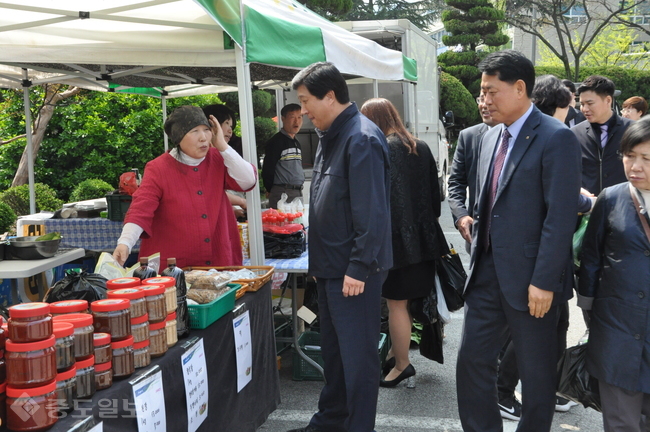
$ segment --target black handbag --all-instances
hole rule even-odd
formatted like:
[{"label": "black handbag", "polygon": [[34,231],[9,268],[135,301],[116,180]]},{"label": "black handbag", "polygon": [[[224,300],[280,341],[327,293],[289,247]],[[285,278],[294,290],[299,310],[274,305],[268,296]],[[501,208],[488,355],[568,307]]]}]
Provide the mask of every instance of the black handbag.
[{"label": "black handbag", "polygon": [[453,312],[461,309],[464,305],[463,293],[467,277],[460,258],[451,245],[451,249],[447,248],[447,252],[440,259],[436,260],[436,269],[441,285],[442,292],[449,311]]}]

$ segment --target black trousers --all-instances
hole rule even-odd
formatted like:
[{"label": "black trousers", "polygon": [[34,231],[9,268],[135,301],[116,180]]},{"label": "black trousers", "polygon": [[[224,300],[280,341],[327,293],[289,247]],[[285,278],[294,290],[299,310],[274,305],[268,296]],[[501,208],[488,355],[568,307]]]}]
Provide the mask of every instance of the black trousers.
[{"label": "black trousers", "polygon": [[497,403],[497,358],[509,334],[512,338],[517,365],[522,383],[523,409],[517,432],[550,432],[555,404],[558,308],[554,305],[543,318],[535,318],[527,312],[514,309],[503,295],[498,284],[492,254],[481,251],[465,295],[466,305],[464,328],[457,363],[457,390],[460,419],[465,432],[501,432],[503,427]]}]

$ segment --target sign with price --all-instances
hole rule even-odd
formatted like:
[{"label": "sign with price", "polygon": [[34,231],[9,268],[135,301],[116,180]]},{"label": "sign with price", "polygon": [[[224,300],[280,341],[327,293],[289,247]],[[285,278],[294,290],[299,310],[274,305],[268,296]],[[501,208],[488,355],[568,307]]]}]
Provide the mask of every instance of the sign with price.
[{"label": "sign with price", "polygon": [[237,370],[237,391],[239,392],[252,380],[252,347],[251,340],[250,317],[249,311],[245,311],[233,319],[233,327],[236,352]]},{"label": "sign with price", "polygon": [[138,432],[166,432],[166,413],[165,408],[162,375],[160,368],[156,365],[139,377],[129,382],[132,386],[135,405],[137,414]]},{"label": "sign with price", "polygon": [[203,340],[204,339],[200,338],[188,347],[186,351],[181,357],[181,362],[185,383],[186,398],[187,402],[188,426],[188,432],[195,432],[207,417],[208,413],[208,382],[206,362]]}]

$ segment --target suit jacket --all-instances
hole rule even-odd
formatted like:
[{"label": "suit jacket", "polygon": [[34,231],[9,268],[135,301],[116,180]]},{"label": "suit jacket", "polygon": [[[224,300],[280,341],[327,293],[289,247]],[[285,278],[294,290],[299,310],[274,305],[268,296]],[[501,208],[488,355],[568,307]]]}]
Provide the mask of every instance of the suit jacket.
[{"label": "suit jacket", "polygon": [[[573,107],[569,107],[569,109],[567,113],[567,115],[564,122],[567,127],[572,127],[586,120],[585,116],[583,115],[581,111]],[[571,124],[572,119],[573,120],[573,124]]]},{"label": "suit jacket", "polygon": [[571,258],[572,238],[576,223],[580,185],[580,148],[574,134],[559,121],[542,113],[534,106],[532,111],[518,135],[503,171],[492,210],[488,209],[489,180],[496,146],[500,139],[501,127],[495,127],[483,135],[477,169],[477,185],[479,192],[472,233],[473,237],[468,287],[472,280],[471,274],[478,254],[484,250],[482,231],[485,227],[485,219],[489,217],[491,221],[490,234],[494,263],[499,285],[508,303],[516,310],[528,311],[528,288],[530,284],[542,289],[555,292],[554,303],[567,300],[572,296],[572,263]]},{"label": "suit jacket", "polygon": [[572,128],[580,143],[582,154],[582,186],[595,195],[599,195],[604,188],[627,181],[620,157],[620,141],[625,131],[632,121],[616,115],[616,122],[613,128],[609,131],[606,145],[602,149],[600,136],[597,136],[590,123],[586,120]]},{"label": "suit jacket", "polygon": [[[468,215],[473,217],[473,213],[476,194],[476,168],[478,156],[479,144],[484,133],[490,129],[485,123],[481,123],[462,130],[459,135],[449,178],[448,183],[448,201],[455,225],[460,218]],[[468,192],[469,187],[469,197],[467,196]]]}]

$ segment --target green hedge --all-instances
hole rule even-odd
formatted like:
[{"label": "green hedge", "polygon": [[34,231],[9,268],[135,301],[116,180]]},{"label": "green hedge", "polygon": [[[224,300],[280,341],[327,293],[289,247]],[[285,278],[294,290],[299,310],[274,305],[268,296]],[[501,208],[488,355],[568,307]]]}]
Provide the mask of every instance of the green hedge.
[{"label": "green hedge", "polygon": [[[30,214],[29,197],[29,185],[25,184],[20,186],[12,187],[8,189],[0,195],[0,201],[5,203],[14,211],[17,216],[27,215]],[[45,184],[39,183],[35,183],[34,188],[35,188],[36,212],[45,211],[55,211],[61,208],[63,204],[62,200],[58,199],[55,190]]]},{"label": "green hedge", "polygon": [[16,213],[12,210],[10,206],[3,202],[0,202],[0,234],[8,231],[13,226],[16,221]]},{"label": "green hedge", "polygon": [[98,198],[103,198],[108,193],[115,189],[112,185],[100,179],[88,179],[83,181],[75,188],[70,196],[69,201],[74,202],[88,200]]}]

